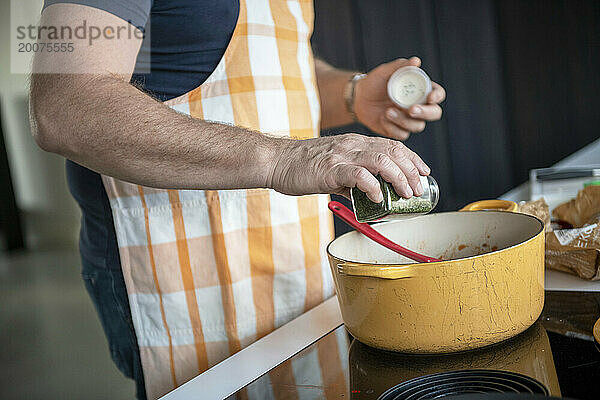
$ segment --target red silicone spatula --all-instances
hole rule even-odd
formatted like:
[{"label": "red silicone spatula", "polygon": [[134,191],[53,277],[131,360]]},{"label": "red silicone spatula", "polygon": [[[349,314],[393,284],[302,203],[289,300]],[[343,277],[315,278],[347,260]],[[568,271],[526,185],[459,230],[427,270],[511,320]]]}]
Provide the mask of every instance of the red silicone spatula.
[{"label": "red silicone spatula", "polygon": [[361,223],[356,220],[354,213],[341,203],[336,201],[330,201],[328,204],[329,209],[338,217],[358,231],[372,240],[385,247],[399,254],[418,262],[437,262],[442,260],[430,257],[414,252],[395,243],[388,239],[378,232],[367,223]]}]

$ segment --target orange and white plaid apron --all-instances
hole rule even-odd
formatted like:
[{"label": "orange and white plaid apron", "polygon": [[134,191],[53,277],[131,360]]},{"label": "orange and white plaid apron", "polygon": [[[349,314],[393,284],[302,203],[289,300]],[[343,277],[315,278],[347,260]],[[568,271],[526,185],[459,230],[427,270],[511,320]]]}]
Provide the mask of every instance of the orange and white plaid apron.
[{"label": "orange and white plaid apron", "polygon": [[[134,326],[138,341],[148,397],[157,398],[331,296],[334,292],[324,247],[333,237],[332,219],[327,208],[328,196],[320,195],[297,197],[287,196],[268,189],[236,190],[160,190],[132,184],[102,176],[111,203],[122,268],[128,292]],[[229,45],[215,70],[205,82],[190,92],[166,103],[174,109],[191,117],[237,125],[269,134],[303,139],[319,136],[320,108],[310,43],[313,21],[312,0],[241,0],[239,17]]]}]

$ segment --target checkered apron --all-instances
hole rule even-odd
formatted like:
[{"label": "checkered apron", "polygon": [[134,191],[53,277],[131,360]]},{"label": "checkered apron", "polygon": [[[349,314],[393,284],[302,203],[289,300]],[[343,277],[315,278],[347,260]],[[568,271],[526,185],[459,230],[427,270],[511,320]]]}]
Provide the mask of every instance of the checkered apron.
[{"label": "checkered apron", "polygon": [[[318,195],[296,197],[283,195],[268,189],[236,190],[163,190],[141,186],[102,176],[112,209],[122,268],[128,292],[134,326],[140,350],[148,397],[156,398],[183,383],[331,296],[333,288],[324,248],[333,235],[332,219],[327,209],[328,196]],[[215,70],[203,84],[190,92],[165,103],[174,109],[191,117],[237,125],[273,135],[304,139],[318,136],[320,111],[314,68],[309,39],[312,31],[313,13],[311,0],[241,0],[239,17],[229,45]]]}]

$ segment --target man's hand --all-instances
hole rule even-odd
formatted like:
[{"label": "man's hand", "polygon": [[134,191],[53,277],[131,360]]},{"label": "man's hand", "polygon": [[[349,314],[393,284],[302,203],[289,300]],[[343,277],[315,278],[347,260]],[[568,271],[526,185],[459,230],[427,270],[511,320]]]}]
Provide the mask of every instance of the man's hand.
[{"label": "man's hand", "polygon": [[391,75],[399,68],[410,65],[419,67],[421,63],[420,59],[414,56],[408,60],[402,58],[379,66],[368,73],[367,77],[357,82],[355,89],[354,111],[359,121],[373,131],[390,138],[404,140],[408,139],[411,132],[420,132],[424,130],[426,121],[435,121],[441,118],[442,110],[439,105],[445,98],[445,90],[438,84],[432,81],[432,90],[427,99],[427,105],[414,105],[407,110],[399,108],[388,98],[387,83]]},{"label": "man's hand", "polygon": [[270,187],[284,194],[295,195],[314,193],[334,193],[349,196],[349,188],[356,187],[365,192],[372,201],[381,202],[383,198],[378,180],[374,176],[380,173],[384,180],[392,183],[397,193],[406,198],[424,193],[418,176],[430,174],[430,169],[417,154],[398,141],[375,137],[368,137],[356,134],[347,134],[339,136],[302,140],[289,140],[278,143],[279,148],[269,182]]}]

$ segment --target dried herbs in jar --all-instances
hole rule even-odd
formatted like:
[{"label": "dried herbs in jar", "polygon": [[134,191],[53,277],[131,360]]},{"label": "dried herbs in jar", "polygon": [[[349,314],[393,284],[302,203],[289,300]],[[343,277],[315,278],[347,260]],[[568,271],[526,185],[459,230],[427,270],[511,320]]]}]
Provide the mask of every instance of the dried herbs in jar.
[{"label": "dried herbs in jar", "polygon": [[356,188],[351,188],[351,194],[353,207],[356,217],[359,222],[369,222],[381,220],[387,220],[404,218],[428,213],[437,205],[439,198],[439,188],[437,183],[433,177],[429,176],[421,176],[421,183],[425,192],[420,196],[414,196],[408,199],[402,197],[397,194],[390,183],[383,180],[380,176],[376,176],[379,180],[384,200],[380,203],[376,203],[371,201],[364,192]]}]

